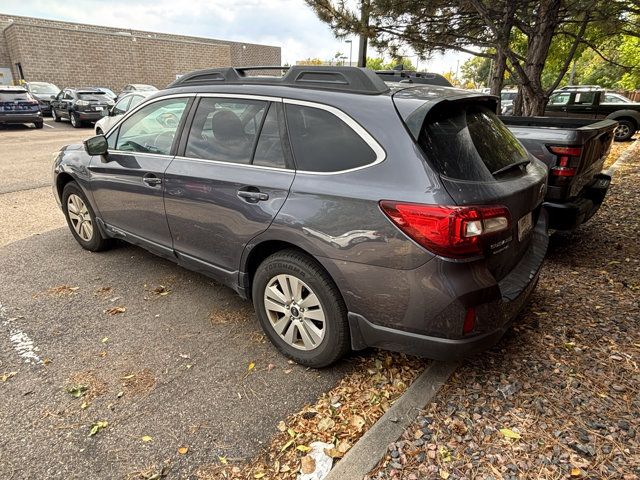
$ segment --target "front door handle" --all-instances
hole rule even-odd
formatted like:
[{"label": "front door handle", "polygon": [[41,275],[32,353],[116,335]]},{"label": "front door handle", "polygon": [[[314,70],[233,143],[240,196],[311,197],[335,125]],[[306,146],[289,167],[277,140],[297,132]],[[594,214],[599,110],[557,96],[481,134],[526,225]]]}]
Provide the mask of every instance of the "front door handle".
[{"label": "front door handle", "polygon": [[143,182],[147,185],[151,187],[153,187],[158,186],[162,184],[162,179],[157,177],[153,174],[145,174],[143,177]]},{"label": "front door handle", "polygon": [[269,195],[267,193],[261,192],[255,187],[248,187],[245,189],[239,190],[237,193],[238,197],[239,197],[250,203],[256,203],[260,201],[265,201],[269,199]]}]

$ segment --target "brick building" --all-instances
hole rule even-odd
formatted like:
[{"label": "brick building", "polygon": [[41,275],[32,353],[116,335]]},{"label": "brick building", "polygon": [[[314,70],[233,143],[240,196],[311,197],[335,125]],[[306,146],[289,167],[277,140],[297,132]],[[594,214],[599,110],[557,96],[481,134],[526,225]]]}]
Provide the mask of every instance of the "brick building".
[{"label": "brick building", "polygon": [[21,80],[51,82],[62,88],[66,86],[106,86],[117,92],[125,85],[131,83],[143,83],[162,88],[176,79],[177,75],[198,69],[223,66],[280,65],[281,57],[280,47],[187,36],[140,31],[0,14],[0,84],[17,83]]}]

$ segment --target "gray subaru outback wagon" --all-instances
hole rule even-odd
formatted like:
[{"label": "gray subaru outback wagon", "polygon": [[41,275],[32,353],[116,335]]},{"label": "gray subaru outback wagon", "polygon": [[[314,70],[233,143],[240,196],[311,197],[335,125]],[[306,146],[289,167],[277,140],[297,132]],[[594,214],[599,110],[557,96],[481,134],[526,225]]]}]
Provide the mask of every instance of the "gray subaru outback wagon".
[{"label": "gray subaru outback wagon", "polygon": [[219,68],[187,74],[130,111],[104,135],[89,138],[83,145],[67,145],[57,154],[54,166],[54,190],[75,240],[91,252],[105,249],[114,238],[123,239],[222,282],[252,301],[265,333],[280,351],[301,364],[316,367],[329,365],[350,350],[371,346],[439,359],[457,358],[495,344],[513,321],[534,289],[547,246],[547,219],[542,207],[546,181],[546,166],[531,156],[495,115],[496,98],[443,86],[406,83],[386,83],[372,71],[355,67]]}]

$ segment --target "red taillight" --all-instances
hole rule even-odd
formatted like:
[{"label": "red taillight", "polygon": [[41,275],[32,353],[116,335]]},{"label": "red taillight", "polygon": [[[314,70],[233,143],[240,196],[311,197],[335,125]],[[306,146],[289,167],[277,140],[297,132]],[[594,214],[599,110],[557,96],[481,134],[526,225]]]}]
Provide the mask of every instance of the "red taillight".
[{"label": "red taillight", "polygon": [[471,307],[466,310],[463,327],[463,334],[467,334],[471,332],[475,327],[476,315],[476,311],[474,307]]},{"label": "red taillight", "polygon": [[553,153],[557,155],[562,155],[578,157],[582,154],[582,147],[575,147],[553,146],[548,146],[549,150]]},{"label": "red taillight", "polygon": [[549,172],[551,177],[555,179],[550,182],[555,185],[560,185],[567,182],[566,178],[575,176],[577,172],[580,162],[580,158],[582,154],[582,147],[556,146],[547,146],[550,152],[557,156],[556,165],[551,167]]},{"label": "red taillight", "polygon": [[458,258],[473,256],[482,253],[482,237],[506,230],[511,226],[509,209],[503,206],[467,206],[463,207],[416,204],[390,201],[381,201],[380,206],[382,210],[392,221],[399,228],[412,239],[432,252],[445,257]]}]

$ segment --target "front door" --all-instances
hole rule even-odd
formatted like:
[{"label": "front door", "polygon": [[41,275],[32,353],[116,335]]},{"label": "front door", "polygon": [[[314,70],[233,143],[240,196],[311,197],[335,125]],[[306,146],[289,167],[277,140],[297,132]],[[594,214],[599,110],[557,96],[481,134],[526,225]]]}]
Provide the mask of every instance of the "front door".
[{"label": "front door", "polygon": [[207,96],[201,98],[193,116],[189,133],[178,157],[171,164],[165,174],[165,206],[176,255],[191,267],[218,278],[229,285],[235,283],[243,249],[252,238],[267,229],[285,201],[295,174],[291,164],[290,155],[284,147],[284,121],[280,99],[226,98]]},{"label": "front door", "polygon": [[121,125],[108,134],[109,152],[105,157],[94,156],[90,162],[91,178],[90,187],[101,218],[113,234],[164,254],[171,250],[171,237],[167,224],[163,201],[163,185],[165,172],[173,158],[174,140],[190,100],[189,96],[159,100],[143,107],[124,120]]},{"label": "front door", "polygon": [[569,102],[571,94],[570,92],[556,92],[550,96],[549,101],[545,108],[544,115],[546,116],[563,117],[567,117],[567,106]]},{"label": "front door", "polygon": [[595,119],[597,112],[597,104],[596,102],[599,91],[578,91],[574,93],[572,101],[567,106],[567,116],[574,118]]}]

